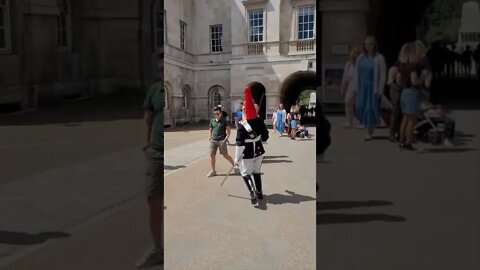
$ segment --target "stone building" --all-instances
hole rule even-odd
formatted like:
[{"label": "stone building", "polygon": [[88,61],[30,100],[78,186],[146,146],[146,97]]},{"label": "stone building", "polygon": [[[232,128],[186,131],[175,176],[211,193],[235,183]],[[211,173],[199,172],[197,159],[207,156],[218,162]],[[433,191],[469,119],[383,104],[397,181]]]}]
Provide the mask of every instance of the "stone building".
[{"label": "stone building", "polygon": [[158,13],[163,11],[163,1],[139,0],[0,0],[0,104],[17,104],[23,108],[42,103],[109,93],[118,89],[142,90],[159,76],[157,49],[163,49],[162,39],[156,39],[155,31],[160,29],[156,23]]},{"label": "stone building", "polygon": [[299,94],[304,90],[315,89],[316,54],[315,27],[315,0],[196,0],[165,1],[165,82],[167,98],[165,120],[167,124],[175,125],[179,123],[192,122],[208,119],[214,106],[221,104],[229,113],[235,110],[239,103],[244,97],[244,86],[250,85],[257,103],[261,105],[260,116],[269,119],[274,106],[281,102],[287,107],[294,105]]}]

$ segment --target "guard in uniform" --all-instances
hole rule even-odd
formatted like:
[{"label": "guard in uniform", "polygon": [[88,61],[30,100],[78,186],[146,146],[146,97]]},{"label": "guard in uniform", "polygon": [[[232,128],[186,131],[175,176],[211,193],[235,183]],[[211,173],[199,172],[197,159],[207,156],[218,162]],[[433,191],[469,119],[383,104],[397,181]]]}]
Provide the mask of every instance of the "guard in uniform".
[{"label": "guard in uniform", "polygon": [[256,204],[258,200],[263,200],[262,187],[262,183],[260,171],[265,151],[262,142],[266,142],[269,137],[269,133],[263,119],[260,118],[254,105],[254,102],[250,87],[247,86],[245,90],[245,98],[243,118],[239,123],[237,132],[235,162],[239,167],[241,175],[250,193],[251,201],[252,204]]}]

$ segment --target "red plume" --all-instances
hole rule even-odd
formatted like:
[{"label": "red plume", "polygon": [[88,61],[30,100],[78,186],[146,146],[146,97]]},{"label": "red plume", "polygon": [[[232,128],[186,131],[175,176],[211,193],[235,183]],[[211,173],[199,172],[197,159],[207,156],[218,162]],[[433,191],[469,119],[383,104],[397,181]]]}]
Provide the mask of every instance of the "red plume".
[{"label": "red plume", "polygon": [[251,91],[251,89],[248,85],[245,89],[245,108],[246,120],[249,120],[254,119],[258,117],[254,104],[254,100]]}]

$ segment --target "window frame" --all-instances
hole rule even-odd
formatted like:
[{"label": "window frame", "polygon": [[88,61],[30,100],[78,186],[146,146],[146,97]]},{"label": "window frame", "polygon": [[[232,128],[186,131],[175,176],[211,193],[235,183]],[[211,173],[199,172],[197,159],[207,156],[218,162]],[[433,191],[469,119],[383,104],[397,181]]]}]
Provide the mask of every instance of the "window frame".
[{"label": "window frame", "polygon": [[4,47],[0,47],[0,54],[5,53],[11,53],[12,51],[11,29],[11,11],[10,0],[2,0],[4,1],[3,10],[3,15],[4,20],[2,28],[4,31],[3,35],[4,41],[5,42]]},{"label": "window frame", "polygon": [[187,24],[185,21],[179,20],[180,22],[180,50],[187,52],[187,44],[186,40],[187,32]]},{"label": "window frame", "polygon": [[[307,4],[299,6],[296,9],[296,23],[295,25],[296,29],[295,33],[296,33],[295,39],[300,41],[313,40],[316,38],[316,6],[313,4]],[[313,11],[313,29],[304,30],[300,31],[300,24],[307,25],[312,22],[300,22],[301,11],[304,9],[310,9]],[[300,34],[301,32],[306,33],[312,32],[312,37],[304,38],[300,38]],[[308,14],[307,16],[311,15],[312,14]]]},{"label": "window frame", "polygon": [[184,88],[182,88],[182,108],[184,109],[188,109],[188,95],[187,90],[184,86]]},{"label": "window frame", "polygon": [[[223,24],[218,24],[214,25],[211,25],[209,26],[210,30],[210,52],[213,53],[222,53],[224,52],[223,45]],[[215,39],[213,37],[214,34],[219,34],[220,36],[219,38]],[[213,32],[214,28],[217,28],[217,30],[219,26],[221,31]],[[214,45],[213,42],[218,40],[219,44]],[[213,49],[215,48],[219,48],[219,50],[217,51]]]},{"label": "window frame", "polygon": [[[247,21],[248,35],[247,37],[248,43],[262,43],[266,41],[266,18],[265,9],[263,8],[251,8],[253,9],[248,9],[246,13],[247,13],[246,19]],[[252,13],[256,13],[261,14],[262,18],[262,24],[260,25],[255,26],[255,22],[251,27],[250,22],[252,21],[256,22],[254,17],[251,21],[250,14]],[[262,30],[261,35],[257,34],[259,33],[253,33],[252,35],[252,30],[256,28],[261,28]],[[256,37],[261,37],[262,40],[254,41],[251,40],[251,37]]]},{"label": "window frame", "polygon": [[[214,88],[211,92],[210,99],[211,97],[211,106],[212,108],[219,105],[223,105],[221,104],[222,100],[222,96],[218,88]],[[218,103],[214,102],[216,101],[216,97],[218,97]]]},{"label": "window frame", "polygon": [[[152,10],[152,21],[153,47],[154,51],[163,51],[163,47],[165,46],[166,40],[166,19],[167,13],[165,9],[160,5],[160,1],[157,0]],[[162,27],[159,27],[158,24],[159,15],[161,15],[163,20],[162,25]],[[159,32],[161,32],[161,36],[160,38]],[[159,45],[160,40],[161,41],[161,45]]]},{"label": "window frame", "polygon": [[[71,51],[72,47],[72,42],[71,33],[72,29],[71,24],[71,4],[69,0],[62,0],[57,0],[58,13],[57,18],[57,42],[56,46],[58,51],[63,52],[67,52]],[[61,26],[62,15],[64,15],[65,24]],[[63,1],[64,1],[66,6],[63,5]],[[65,40],[66,44],[63,43]]]}]

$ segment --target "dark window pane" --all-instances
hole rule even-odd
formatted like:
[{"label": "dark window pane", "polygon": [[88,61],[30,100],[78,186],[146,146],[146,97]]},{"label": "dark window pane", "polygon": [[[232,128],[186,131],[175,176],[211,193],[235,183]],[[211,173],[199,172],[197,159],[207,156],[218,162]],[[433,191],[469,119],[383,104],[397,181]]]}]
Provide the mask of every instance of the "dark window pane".
[{"label": "dark window pane", "polygon": [[67,34],[66,30],[63,30],[62,33],[62,46],[68,46],[67,35]]},{"label": "dark window pane", "polygon": [[260,27],[259,30],[259,34],[262,34],[263,36],[263,27]]},{"label": "dark window pane", "polygon": [[161,13],[157,13],[157,28],[163,28],[163,17]]},{"label": "dark window pane", "polygon": [[309,21],[312,22],[314,21],[314,15],[312,14],[313,15],[309,15]]},{"label": "dark window pane", "polygon": [[311,24],[310,22],[308,26],[309,28],[307,29],[312,30],[314,29],[314,24],[312,21]]},{"label": "dark window pane", "polygon": [[6,48],[5,30],[4,29],[0,29],[0,48]]},{"label": "dark window pane", "polygon": [[5,22],[4,21],[4,11],[3,7],[0,7],[0,27],[3,27]]},{"label": "dark window pane", "polygon": [[66,15],[65,13],[61,13],[60,19],[61,27],[66,27]]}]

